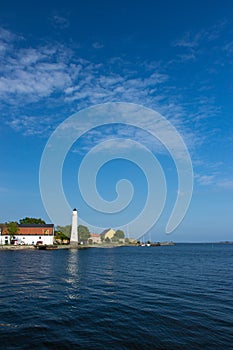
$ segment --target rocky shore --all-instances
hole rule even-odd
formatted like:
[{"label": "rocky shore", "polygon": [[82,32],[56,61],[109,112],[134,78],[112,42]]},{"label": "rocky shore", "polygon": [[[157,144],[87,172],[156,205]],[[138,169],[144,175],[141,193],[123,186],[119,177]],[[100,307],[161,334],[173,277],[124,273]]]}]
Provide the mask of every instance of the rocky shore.
[{"label": "rocky shore", "polygon": [[0,251],[5,250],[10,250],[14,251],[23,250],[27,250],[34,249],[34,246],[32,245],[16,245],[18,246],[14,245],[0,245]]},{"label": "rocky shore", "polygon": [[[112,248],[116,247],[133,246],[141,246],[137,244],[128,244],[110,243],[96,244],[86,245],[82,245],[75,243],[70,243],[72,244],[54,245],[36,245],[38,246],[32,245],[0,245],[0,251],[5,251],[9,250],[11,251],[32,250],[36,250],[34,249],[41,250],[51,250],[70,249],[78,249],[99,248]],[[159,243],[153,243],[149,245],[151,246],[159,246],[176,245],[172,242],[157,242]]]}]

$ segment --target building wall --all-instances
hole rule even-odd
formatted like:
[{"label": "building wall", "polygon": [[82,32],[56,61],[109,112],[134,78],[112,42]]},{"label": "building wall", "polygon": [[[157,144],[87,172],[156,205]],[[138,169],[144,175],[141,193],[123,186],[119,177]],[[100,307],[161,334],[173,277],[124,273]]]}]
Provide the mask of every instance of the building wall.
[{"label": "building wall", "polygon": [[[31,245],[35,244],[39,241],[43,243],[41,244],[45,244],[48,245],[53,244],[53,236],[45,235],[31,235],[33,234],[27,235],[23,235],[19,234],[21,235],[16,235],[12,236],[14,237],[13,239],[18,241],[18,244],[24,244],[28,245],[26,244]],[[4,235],[0,236],[0,244],[10,244],[10,236],[8,235]]]},{"label": "building wall", "polygon": [[90,234],[90,236],[89,241],[90,239],[93,243],[97,243],[97,244],[101,243],[101,236],[98,234]]},{"label": "building wall", "polygon": [[105,240],[107,238],[112,239],[115,233],[116,232],[112,229],[109,229],[104,235]]}]

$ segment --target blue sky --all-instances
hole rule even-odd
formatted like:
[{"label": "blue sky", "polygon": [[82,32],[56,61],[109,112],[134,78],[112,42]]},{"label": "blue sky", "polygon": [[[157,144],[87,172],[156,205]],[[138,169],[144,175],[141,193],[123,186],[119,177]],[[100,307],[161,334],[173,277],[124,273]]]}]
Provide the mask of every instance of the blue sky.
[{"label": "blue sky", "polygon": [[[18,220],[26,216],[40,217],[50,222],[40,194],[39,175],[41,157],[46,144],[55,129],[70,116],[82,110],[102,103],[123,102],[140,105],[158,112],[168,120],[182,136],[191,156],[194,174],[194,184],[191,204],[182,222],[170,236],[166,235],[165,227],[173,207],[179,186],[174,162],[167,153],[146,131],[120,125],[100,127],[85,134],[71,146],[64,163],[62,175],[64,192],[71,207],[77,207],[81,218],[88,224],[92,231],[100,232],[102,227],[124,225],[142,210],[147,194],[147,183],[145,174],[131,162],[121,159],[106,163],[98,174],[96,184],[101,197],[111,201],[116,197],[115,183],[124,177],[130,180],[134,188],[134,197],[128,208],[114,217],[93,211],[82,199],[77,178],[80,164],[86,153],[105,140],[111,140],[106,149],[124,149],[124,140],[131,139],[150,149],[158,159],[166,175],[167,187],[167,199],[161,216],[149,235],[153,240],[204,241],[233,240],[233,120],[232,116],[233,106],[233,5],[232,1],[122,1],[52,1],[40,2],[40,8],[28,1],[2,1],[0,5],[0,67],[1,153],[0,192],[1,200],[0,221]],[[61,221],[54,224],[69,224],[69,217],[61,215]],[[117,136],[122,142],[113,141]]]}]

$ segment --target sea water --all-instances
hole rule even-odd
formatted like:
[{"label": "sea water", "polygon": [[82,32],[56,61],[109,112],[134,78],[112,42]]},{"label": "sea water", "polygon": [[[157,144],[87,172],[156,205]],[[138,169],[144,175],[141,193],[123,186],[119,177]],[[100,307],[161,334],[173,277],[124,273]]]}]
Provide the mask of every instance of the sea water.
[{"label": "sea water", "polygon": [[98,248],[79,250],[36,251],[31,250],[15,251],[0,251],[1,272],[0,277],[1,302],[0,307],[0,349],[143,349],[190,349],[233,349],[233,244],[178,244],[174,246],[152,247],[138,247]]}]

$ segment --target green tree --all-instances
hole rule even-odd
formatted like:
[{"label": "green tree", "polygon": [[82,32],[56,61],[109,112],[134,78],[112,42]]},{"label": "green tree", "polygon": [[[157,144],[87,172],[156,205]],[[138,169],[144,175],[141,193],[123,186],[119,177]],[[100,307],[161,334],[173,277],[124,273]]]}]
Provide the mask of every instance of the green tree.
[{"label": "green tree", "polygon": [[108,236],[105,240],[106,243],[110,243],[111,241],[109,237]]},{"label": "green tree", "polygon": [[114,236],[116,235],[114,235],[111,240],[113,243],[116,242],[118,242],[120,240],[116,237]]},{"label": "green tree", "polygon": [[117,230],[114,235],[114,239],[119,240],[119,239],[123,239],[125,236],[123,231],[121,230]]},{"label": "green tree", "polygon": [[71,230],[71,225],[67,225],[65,226],[58,226],[56,227],[56,231],[61,233],[66,237],[63,239],[70,238]]},{"label": "green tree", "polygon": [[78,231],[79,241],[87,241],[90,236],[90,234],[89,230],[86,226],[80,225],[78,227]]},{"label": "green tree", "polygon": [[8,222],[7,225],[7,230],[9,235],[13,235],[17,234],[19,230],[18,223],[16,222]]},{"label": "green tree", "polygon": [[60,231],[55,230],[54,234],[54,238],[57,239],[61,240],[61,241],[69,239],[67,236]]},{"label": "green tree", "polygon": [[46,222],[40,218],[35,218],[25,217],[25,218],[20,220],[20,224],[36,224],[41,225],[46,224]]},{"label": "green tree", "polygon": [[12,240],[14,235],[15,236],[19,231],[18,223],[16,222],[9,222],[5,224],[7,225],[7,231],[10,236],[10,243]]}]

